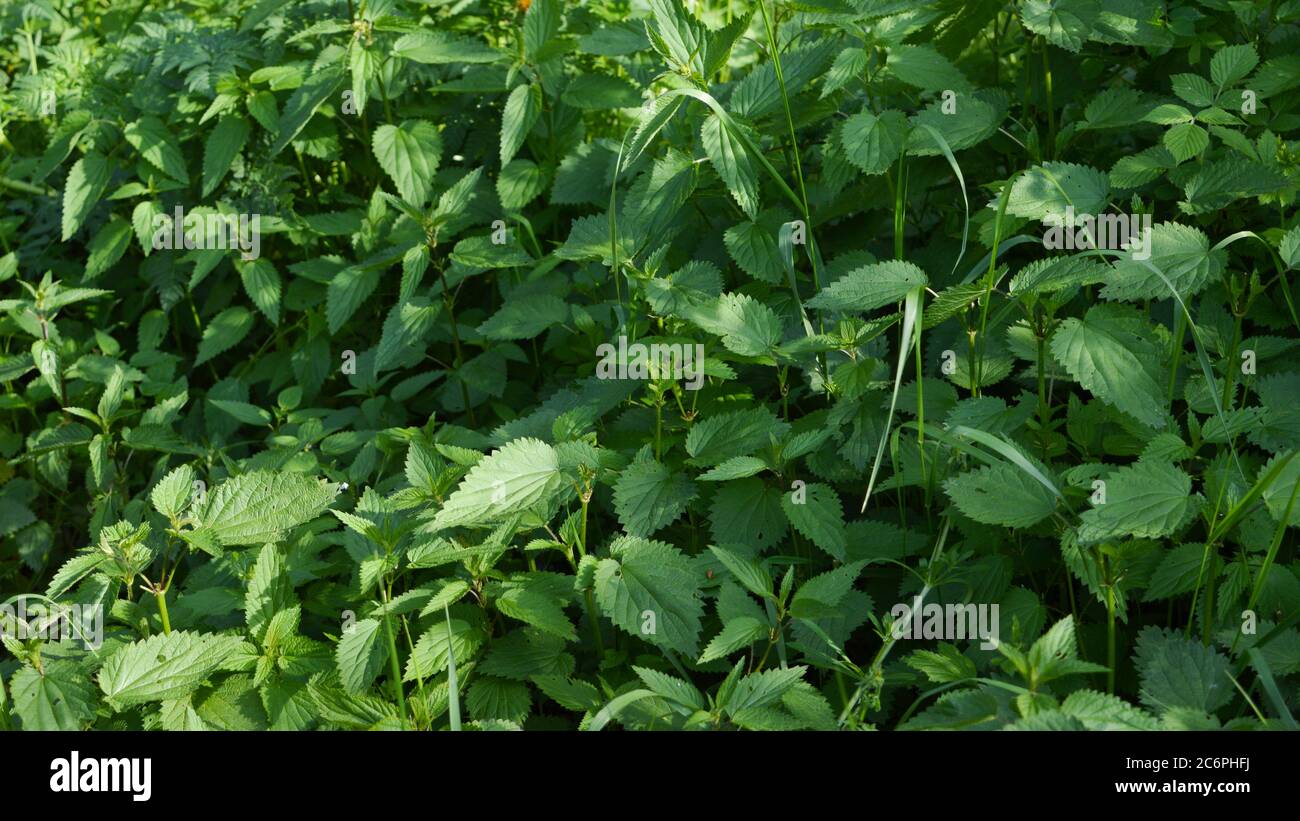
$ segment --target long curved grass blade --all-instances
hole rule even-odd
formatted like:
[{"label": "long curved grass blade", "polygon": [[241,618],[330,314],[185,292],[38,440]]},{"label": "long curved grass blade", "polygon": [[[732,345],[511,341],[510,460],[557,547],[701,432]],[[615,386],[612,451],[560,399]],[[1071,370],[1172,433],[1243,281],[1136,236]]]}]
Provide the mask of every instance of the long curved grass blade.
[{"label": "long curved grass blade", "polygon": [[636,689],[620,695],[614,698],[599,711],[595,715],[584,729],[588,731],[596,732],[601,730],[631,704],[649,698],[656,697],[656,693],[647,689]]},{"label": "long curved grass blade", "polygon": [[[1199,330],[1178,290],[1163,272],[1149,260],[1134,260],[1155,273],[1166,286],[1182,311],[1187,327],[1191,334],[1202,373],[1205,378],[1220,423],[1228,430],[1226,415],[1215,386],[1216,382],[1213,373],[1213,368],[1202,342]],[[1247,481],[1232,438],[1227,443],[1234,463],[1243,481]],[[1087,254],[1119,256],[1128,253],[1121,251],[1091,251]]]},{"label": "long curved grass blade", "polygon": [[1050,480],[1017,449],[1004,440],[980,430],[961,425],[951,428],[952,433],[961,436],[966,436],[995,451],[1050,491],[1058,498],[1063,498],[1062,494]]},{"label": "long curved grass blade", "polygon": [[[451,647],[449,637],[448,653],[448,714],[451,731],[461,731],[461,714],[458,687],[458,679],[455,654]],[[448,605],[444,605],[444,612],[449,636],[453,635]]]},{"label": "long curved grass blade", "polygon": [[885,426],[873,464],[868,485],[860,511],[865,511],[875,484],[883,457],[885,445],[889,437],[888,433],[896,407],[903,372],[913,345],[919,345],[919,326],[920,302],[923,296],[923,288],[919,287],[906,294],[900,348],[896,367],[893,390]]},{"label": "long curved grass blade", "polygon": [[1258,674],[1258,678],[1272,707],[1278,714],[1286,728],[1290,730],[1300,729],[1291,713],[1283,696],[1273,676],[1271,668],[1263,654],[1254,647],[1246,652]]},{"label": "long curved grass blade", "polygon": [[1253,231],[1243,230],[1234,233],[1219,242],[1212,248],[1211,252],[1223,249],[1240,239],[1252,238],[1263,244],[1274,263],[1282,288],[1283,295],[1296,329],[1300,332],[1300,317],[1297,313],[1290,291],[1290,287],[1285,274],[1286,268],[1273,248],[1268,242]]},{"label": "long curved grass blade", "polygon": [[966,251],[968,239],[970,218],[970,209],[965,180],[961,168],[947,142],[940,132],[928,124],[921,124],[921,128],[927,131],[939,146],[948,163],[954,172],[960,184],[964,210],[963,220],[962,239],[960,250],[950,272],[950,277],[955,273],[963,258]]}]

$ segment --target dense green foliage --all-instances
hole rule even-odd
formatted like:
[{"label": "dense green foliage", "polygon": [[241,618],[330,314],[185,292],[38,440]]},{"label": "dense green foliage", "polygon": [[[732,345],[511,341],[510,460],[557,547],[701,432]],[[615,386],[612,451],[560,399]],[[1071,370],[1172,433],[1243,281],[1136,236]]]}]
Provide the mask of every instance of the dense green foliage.
[{"label": "dense green foliage", "polygon": [[[19,633],[18,614],[1,615],[0,728],[442,728],[1294,728],[1300,681],[1300,471],[1299,262],[1300,2],[1211,0],[346,0],[82,3],[5,0],[0,5],[0,340],[0,599],[103,614],[103,644]],[[995,642],[964,634],[899,636],[897,606],[917,603],[997,613]],[[1061,220],[1099,214],[1149,225],[1149,248],[1087,247]],[[236,247],[190,236],[182,214],[249,227]],[[637,346],[680,353],[676,372]]]}]

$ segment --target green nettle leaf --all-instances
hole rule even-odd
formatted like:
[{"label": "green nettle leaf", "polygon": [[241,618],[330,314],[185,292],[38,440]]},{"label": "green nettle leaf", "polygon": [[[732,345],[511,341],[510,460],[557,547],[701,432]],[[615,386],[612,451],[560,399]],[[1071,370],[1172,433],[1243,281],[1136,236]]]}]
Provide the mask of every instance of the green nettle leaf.
[{"label": "green nettle leaf", "polygon": [[280,318],[281,300],[281,280],[280,275],[271,262],[263,257],[251,262],[236,264],[245,291],[253,302],[272,324],[278,324]]},{"label": "green nettle leaf", "polygon": [[887,63],[889,70],[901,81],[926,91],[968,91],[971,85],[964,75],[945,57],[932,47],[904,45],[890,48]]},{"label": "green nettle leaf", "polygon": [[364,110],[368,99],[369,81],[378,73],[379,61],[374,53],[359,40],[352,40],[349,51],[349,69],[351,76],[351,87],[352,101],[358,111]]},{"label": "green nettle leaf", "polygon": [[420,637],[408,659],[407,667],[403,674],[403,680],[408,682],[430,677],[447,669],[453,658],[457,669],[468,663],[486,638],[482,630],[461,619],[452,618],[446,621],[439,620]]},{"label": "green nettle leaf", "polygon": [[790,612],[796,617],[806,619],[820,619],[835,615],[837,609],[853,589],[855,581],[867,562],[863,560],[847,564],[810,579],[799,587],[790,606]]},{"label": "green nettle leaf", "polygon": [[757,642],[770,634],[770,627],[766,622],[756,618],[745,616],[738,616],[726,622],[723,628],[706,646],[699,660],[700,664],[726,657]]},{"label": "green nettle leaf", "polygon": [[336,485],[302,474],[257,471],[235,477],[224,482],[207,494],[207,502],[199,516],[203,528],[211,533],[224,545],[252,545],[278,541],[290,530],[313,519],[322,513],[334,499],[338,490]]},{"label": "green nettle leaf", "polygon": [[1205,129],[1193,123],[1181,123],[1170,128],[1164,135],[1163,143],[1173,156],[1177,162],[1181,163],[1199,154],[1209,146],[1209,136]]},{"label": "green nettle leaf", "polygon": [[515,440],[495,451],[474,466],[438,512],[433,522],[435,527],[444,528],[490,522],[514,513],[520,513],[549,503],[565,485],[555,449],[538,439],[523,438]]},{"label": "green nettle leaf", "polygon": [[523,208],[546,190],[550,175],[547,169],[528,160],[514,159],[503,168],[497,181],[497,192],[503,207],[509,210],[518,210]]},{"label": "green nettle leaf", "polygon": [[1075,215],[1098,214],[1104,210],[1109,190],[1108,175],[1091,167],[1070,163],[1051,162],[1032,167],[1016,179],[1007,202],[1007,213],[1027,219],[1046,220],[1051,218],[1063,221],[1067,220],[1067,208],[1072,208]]},{"label": "green nettle leaf", "polygon": [[185,697],[192,693],[232,655],[240,649],[241,639],[236,636],[174,631],[169,634],[158,634],[122,647],[106,660],[98,675],[98,682],[108,702],[119,710],[144,703]]},{"label": "green nettle leaf", "polygon": [[199,365],[228,350],[243,340],[252,328],[255,321],[254,317],[247,309],[236,306],[224,310],[210,321],[204,328],[195,363]]},{"label": "green nettle leaf", "polygon": [[259,553],[245,594],[245,608],[246,622],[252,635],[260,642],[266,637],[270,625],[278,613],[294,605],[296,601],[285,568],[284,561],[274,544],[266,544]]},{"label": "green nettle leaf", "polygon": [[525,84],[515,87],[508,97],[503,110],[500,141],[500,160],[503,166],[510,162],[523,145],[526,138],[541,115],[540,90],[533,85]]},{"label": "green nettle leaf", "polygon": [[[577,640],[576,630],[563,611],[563,601],[557,601],[554,595],[555,588],[546,577],[539,576],[512,582],[495,601],[496,607],[503,614],[531,625],[540,631],[567,641]],[[567,577],[558,577],[566,587],[568,583]]]},{"label": "green nettle leaf", "polygon": [[431,330],[444,307],[443,303],[430,303],[426,297],[416,297],[395,306],[385,321],[378,349],[375,356],[374,367],[376,374],[394,365],[414,348],[421,345],[424,338]]},{"label": "green nettle leaf", "polygon": [[1250,44],[1228,46],[1217,51],[1212,58],[1210,68],[1212,81],[1221,89],[1232,86],[1250,74],[1258,64],[1259,58],[1254,46]]},{"label": "green nettle leaf", "polygon": [[635,86],[625,79],[602,74],[588,74],[579,76],[569,83],[560,98],[567,104],[582,109],[601,110],[631,108],[641,105],[642,101],[641,94]]},{"label": "green nettle leaf", "polygon": [[978,673],[973,662],[961,654],[953,644],[943,643],[938,645],[938,652],[926,650],[913,651],[906,659],[906,664],[924,674],[932,683],[943,684],[975,677]]},{"label": "green nettle leaf", "polygon": [[696,656],[703,606],[699,597],[697,577],[688,558],[677,549],[665,543],[634,537],[618,537],[609,547],[611,558],[602,559],[596,570],[595,593],[602,612],[621,629],[654,645]]},{"label": "green nettle leaf", "polygon": [[491,269],[530,266],[535,260],[516,242],[498,243],[492,241],[491,237],[486,235],[466,238],[458,243],[452,253],[452,260],[464,266],[486,269]]},{"label": "green nettle leaf", "polygon": [[786,533],[788,525],[780,500],[781,492],[756,478],[749,478],[723,484],[715,495],[710,513],[711,531],[716,542],[739,542],[760,547],[768,547],[778,542]]},{"label": "green nettle leaf", "polygon": [[1180,708],[1210,713],[1227,704],[1233,693],[1227,658],[1217,650],[1169,630],[1148,626],[1138,635],[1135,658],[1141,685],[1141,700],[1151,708],[1165,712]]},{"label": "green nettle leaf", "polygon": [[[1300,481],[1300,458],[1292,458],[1280,472],[1275,480],[1263,490],[1261,495],[1272,518],[1280,523],[1285,518],[1287,526],[1300,528],[1300,493],[1295,489]],[[1289,454],[1278,454],[1259,470],[1261,477],[1269,472],[1279,461]]]},{"label": "green nettle leaf", "polygon": [[388,652],[382,621],[375,619],[362,619],[343,632],[337,647],[335,657],[340,679],[348,693],[361,693],[368,689],[377,677],[388,659]]},{"label": "green nettle leaf", "polygon": [[654,27],[651,41],[659,52],[681,66],[698,67],[707,36],[705,27],[684,5],[680,0],[648,0],[653,15]]},{"label": "green nettle leaf", "polygon": [[1217,573],[1217,560],[1208,554],[1203,544],[1185,544],[1177,547],[1165,555],[1152,574],[1143,597],[1143,601],[1156,601],[1191,592],[1195,589],[1198,579]]},{"label": "green nettle leaf", "polygon": [[865,110],[846,120],[837,130],[838,139],[845,155],[851,163],[868,175],[877,175],[885,172],[899,159],[900,151],[907,134],[907,123],[903,113],[893,110],[887,110],[878,114]]},{"label": "green nettle leaf", "polygon": [[1172,103],[1163,103],[1153,108],[1145,117],[1145,121],[1165,125],[1171,125],[1190,122],[1194,119],[1192,113],[1184,106]]},{"label": "green nettle leaf", "polygon": [[1179,209],[1188,214],[1203,214],[1217,211],[1242,198],[1264,195],[1280,190],[1286,185],[1285,179],[1275,167],[1240,158],[1232,157],[1204,164],[1184,184],[1184,201],[1179,203]]},{"label": "green nettle leaf", "polygon": [[962,513],[978,522],[1017,528],[1031,527],[1056,511],[1056,497],[1050,490],[1019,468],[1009,465],[985,466],[950,478],[944,484],[945,490]]},{"label": "green nettle leaf", "polygon": [[946,112],[944,99],[935,100],[924,109],[908,119],[912,126],[907,138],[907,153],[916,156],[941,156],[944,150],[928,129],[934,129],[944,138],[950,151],[957,151],[977,145],[995,134],[1005,113],[986,101],[970,94],[959,94],[954,98],[959,115]]},{"label": "green nettle leaf", "polygon": [[183,183],[188,182],[188,172],[177,140],[164,123],[156,117],[146,116],[127,126],[123,132],[128,143],[148,162],[165,173],[173,179]]},{"label": "green nettle leaf", "polygon": [[767,305],[743,293],[721,295],[716,306],[716,324],[713,328],[705,327],[721,335],[723,344],[728,350],[743,356],[761,356],[770,354],[781,340],[783,329],[780,319]]},{"label": "green nettle leaf", "polygon": [[1291,269],[1300,268],[1300,224],[1285,233],[1280,242],[1278,251],[1284,263]]},{"label": "green nettle leaf", "polygon": [[923,271],[915,264],[899,260],[892,260],[856,268],[831,283],[806,303],[806,307],[848,312],[866,312],[901,301],[912,289],[928,284],[928,279]]},{"label": "green nettle leaf", "polygon": [[646,450],[646,458],[635,462],[623,471],[615,485],[614,505],[620,521],[628,533],[635,536],[648,537],[674,521],[684,512],[687,504],[696,497],[695,486],[685,474],[672,472],[665,466],[649,457]]},{"label": "green nettle leaf", "polygon": [[748,590],[761,598],[770,598],[772,594],[772,580],[766,568],[754,559],[746,558],[742,553],[724,546],[710,545],[709,549],[735,578]]},{"label": "green nettle leaf", "polygon": [[721,482],[755,475],[768,468],[768,464],[760,458],[745,456],[738,456],[727,459],[697,478],[701,481]]},{"label": "green nettle leaf", "polygon": [[192,496],[194,476],[193,469],[188,465],[182,465],[167,473],[152,490],[150,496],[153,507],[162,515],[172,519],[177,519],[189,504]]},{"label": "green nettle leaf", "polygon": [[767,409],[756,408],[708,417],[693,426],[686,439],[685,448],[695,465],[717,465],[737,455],[744,455],[768,444],[772,437],[780,437],[789,428]]},{"label": "green nettle leaf", "polygon": [[218,121],[203,148],[203,196],[212,194],[230,169],[230,165],[242,150],[251,131],[248,121],[236,114],[229,114]]},{"label": "green nettle leaf", "polygon": [[[1185,301],[1221,279],[1227,259],[1226,250],[1212,250],[1207,236],[1198,228],[1171,222],[1153,225],[1150,235],[1150,259],[1144,263],[1127,254],[1115,259],[1112,270],[1105,277],[1106,284],[1101,293],[1104,299],[1132,301],[1169,298],[1169,284],[1173,285]],[[1097,231],[1101,233],[1105,228],[1099,222]]]},{"label": "green nettle leaf", "polygon": [[326,316],[330,332],[337,333],[378,286],[380,277],[377,270],[360,266],[349,266],[337,272],[329,282],[327,290],[327,301]]},{"label": "green nettle leaf", "polygon": [[781,505],[790,523],[797,531],[834,558],[841,560],[845,558],[847,540],[842,507],[839,496],[832,487],[821,483],[810,483],[805,486],[782,494]]},{"label": "green nettle leaf", "polygon": [[40,671],[25,665],[15,673],[9,683],[14,711],[21,720],[23,730],[81,730],[94,720],[96,696],[85,670],[71,661],[47,660]]},{"label": "green nettle leaf", "polygon": [[1130,415],[1147,426],[1159,429],[1166,426],[1166,409],[1160,385],[1154,375],[1154,360],[1158,355],[1148,336],[1132,323],[1123,321],[1100,306],[1088,311],[1083,319],[1072,317],[1063,321],[1052,337],[1050,345],[1053,356],[1082,386],[1103,401]]},{"label": "green nettle leaf", "polygon": [[1193,514],[1197,500],[1191,495],[1191,479],[1184,471],[1170,464],[1148,461],[1142,461],[1112,472],[1105,480],[1105,502],[1099,502],[1081,514],[1078,532],[1080,543],[1089,544],[1123,537],[1154,538],[1168,536],[1180,528]]},{"label": "green nettle leaf", "polygon": [[558,33],[561,25],[561,8],[559,0],[539,0],[539,2],[529,5],[523,22],[524,48],[525,56],[535,58],[543,54],[545,49],[550,45]]},{"label": "green nettle leaf", "polygon": [[478,40],[444,31],[412,31],[401,36],[394,43],[392,49],[395,55],[418,63],[437,65],[460,63],[490,63],[501,59],[503,54]]},{"label": "green nettle leaf", "polygon": [[319,108],[328,100],[334,98],[339,87],[344,81],[344,72],[339,65],[329,65],[319,71],[313,72],[305,82],[291,96],[279,118],[276,138],[269,151],[270,156],[274,157],[299,135]]},{"label": "green nettle leaf", "polygon": [[89,281],[101,275],[120,260],[129,247],[133,229],[130,223],[120,219],[114,218],[97,233],[90,246],[88,258],[86,263],[85,280]]},{"label": "green nettle leaf", "polygon": [[550,327],[563,323],[569,317],[569,305],[558,297],[546,295],[506,301],[498,311],[478,326],[477,331],[489,339],[502,340],[530,339],[537,336]]},{"label": "green nettle leaf", "polygon": [[842,88],[853,80],[863,76],[868,64],[868,57],[865,49],[858,47],[846,47],[838,54],[823,80],[823,85],[820,97],[824,99]]},{"label": "green nettle leaf", "polygon": [[[707,155],[738,205],[752,220],[757,218],[759,207],[758,172],[743,143],[715,113],[709,113],[701,130],[701,141]],[[734,127],[743,128],[737,123]]]},{"label": "green nettle leaf", "polygon": [[403,199],[412,204],[421,207],[427,203],[431,193],[431,185],[441,159],[442,143],[440,134],[433,124],[423,120],[407,120],[397,126],[383,125],[376,129],[373,136],[373,149],[376,158],[386,173],[391,177]]},{"label": "green nettle leaf", "polygon": [[1081,125],[1081,129],[1099,129],[1128,127],[1142,121],[1152,107],[1151,103],[1147,102],[1139,90],[1128,88],[1111,88],[1100,93],[1090,101],[1085,110],[1085,123]]},{"label": "green nettle leaf", "polygon": [[1021,19],[1028,30],[1044,37],[1052,44],[1072,52],[1079,52],[1102,13],[1102,3],[1097,0],[1023,0],[1020,4]]},{"label": "green nettle leaf", "polygon": [[1159,730],[1158,722],[1150,715],[1115,696],[1089,690],[1077,690],[1069,695],[1061,705],[1061,712],[1080,721],[1085,728],[1091,730]]},{"label": "green nettle leaf", "polygon": [[727,229],[724,234],[724,243],[730,255],[745,273],[756,279],[773,284],[780,282],[784,274],[784,264],[781,257],[778,238],[785,215],[777,209],[768,209],[759,215],[756,221],[741,222]]},{"label": "green nettle leaf", "polygon": [[90,212],[98,203],[110,179],[111,169],[107,159],[96,153],[87,153],[74,164],[68,175],[63,194],[62,223],[62,240],[66,242],[72,237],[85,221]]}]

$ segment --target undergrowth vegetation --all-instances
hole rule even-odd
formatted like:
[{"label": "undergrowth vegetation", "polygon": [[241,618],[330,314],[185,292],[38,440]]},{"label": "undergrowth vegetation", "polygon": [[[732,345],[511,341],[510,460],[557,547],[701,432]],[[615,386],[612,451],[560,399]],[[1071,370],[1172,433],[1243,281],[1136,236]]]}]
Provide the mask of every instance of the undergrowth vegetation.
[{"label": "undergrowth vegetation", "polygon": [[1296,193],[1300,178],[1300,3],[1214,0],[425,0],[293,0],[87,3],[11,0],[0,5],[0,600],[0,727],[31,729],[1019,729],[1292,728],[1299,700],[1300,338]]}]

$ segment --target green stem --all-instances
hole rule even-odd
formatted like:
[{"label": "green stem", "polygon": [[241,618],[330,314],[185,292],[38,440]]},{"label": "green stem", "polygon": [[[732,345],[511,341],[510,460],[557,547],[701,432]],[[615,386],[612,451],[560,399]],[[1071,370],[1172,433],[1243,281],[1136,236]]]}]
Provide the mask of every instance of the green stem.
[{"label": "green stem", "polygon": [[1046,378],[1045,371],[1046,357],[1045,353],[1046,345],[1046,332],[1040,324],[1037,339],[1037,376],[1038,410],[1040,427],[1045,435],[1050,416],[1050,408],[1047,401],[1046,390]]},{"label": "green stem", "polygon": [[449,315],[449,322],[453,343],[457,378],[460,383],[463,401],[472,427],[476,425],[474,414],[471,404],[467,385],[464,379],[459,373],[463,365],[463,354],[458,332],[456,317],[454,311],[454,303],[441,266],[437,266],[439,279],[442,286],[444,299]]},{"label": "green stem", "polygon": [[1106,561],[1104,555],[1102,556],[1103,570],[1106,576],[1107,635],[1107,686],[1109,694],[1114,695],[1115,689],[1116,645],[1116,622],[1114,588],[1113,583],[1109,576],[1109,570],[1105,569]]},{"label": "green stem", "polygon": [[166,589],[153,591],[158,607],[161,621],[164,634],[170,634],[171,630],[168,607],[166,601]]},{"label": "green stem", "polygon": [[1055,157],[1055,146],[1056,124],[1053,97],[1053,86],[1049,55],[1049,44],[1045,41],[1041,41],[1044,75],[1044,83],[1046,98],[1048,121],[1047,147],[1049,156]]},{"label": "green stem", "polygon": [[1168,402],[1172,407],[1177,373],[1182,357],[1183,341],[1186,330],[1186,318],[1182,311],[1175,310],[1175,329],[1171,352],[1171,361],[1167,392]]},{"label": "green stem", "polygon": [[[766,0],[759,0],[759,5],[764,21],[769,48],[780,91],[790,139],[790,149],[799,190],[800,205],[807,235],[808,249],[812,271],[814,290],[820,292],[819,253],[814,234],[813,225],[801,162],[798,140],[790,106],[775,30],[766,7]],[[817,356],[818,366],[823,374],[827,373],[825,354],[820,352]],[[818,316],[818,331],[824,334],[825,330],[823,319],[819,311]],[[797,303],[799,299],[797,290],[795,296]]]},{"label": "green stem", "polygon": [[816,247],[813,235],[812,223],[798,146],[799,145],[794,125],[773,25],[766,8],[766,0],[760,0],[759,5],[764,20],[768,42],[775,72],[781,93],[784,110],[791,141],[791,150],[807,232],[815,289],[820,290],[819,274]]},{"label": "green stem", "polygon": [[[598,612],[591,589],[589,588],[584,591],[584,602],[588,618],[592,628],[593,639],[597,649],[598,657],[604,659],[604,647],[603,636],[598,617]],[[590,491],[586,490],[581,495],[581,510],[579,548],[580,556],[585,558],[587,554],[586,547],[587,537],[588,510],[590,499]]]},{"label": "green stem", "polygon": [[593,638],[595,642],[597,651],[598,657],[604,659],[604,646],[602,630],[599,623],[597,610],[591,589],[586,589],[584,593],[585,606],[587,610],[589,620],[592,626]]},{"label": "green stem", "polygon": [[1211,572],[1206,581],[1206,594],[1205,605],[1202,611],[1202,645],[1209,647],[1211,640],[1211,635],[1214,619],[1214,603],[1216,575]]},{"label": "green stem", "polygon": [[0,177],[0,187],[8,188],[17,191],[38,196],[44,196],[50,194],[51,192],[43,188],[19,180],[15,180],[7,177]]},{"label": "green stem", "polygon": [[[426,709],[428,704],[423,683],[423,677],[419,669],[418,664],[414,667],[416,674],[417,684],[417,688],[420,698]],[[404,635],[408,644],[409,652],[413,654],[415,650],[415,644],[412,639],[406,619],[402,617],[401,622]]]},{"label": "green stem", "polygon": [[661,396],[655,406],[656,421],[655,432],[655,459],[659,460],[661,452],[662,424],[662,398]]},{"label": "green stem", "polygon": [[[384,616],[384,623],[389,653],[390,672],[393,682],[393,687],[398,704],[404,726],[408,720],[409,714],[405,699],[395,638],[391,625],[391,618],[386,608]],[[388,605],[388,597],[385,595],[385,605]]]},{"label": "green stem", "polygon": [[1232,397],[1236,382],[1237,367],[1236,362],[1238,350],[1242,337],[1243,313],[1238,313],[1234,304],[1233,309],[1235,318],[1233,340],[1226,360],[1222,404],[1225,411],[1232,410]]}]

